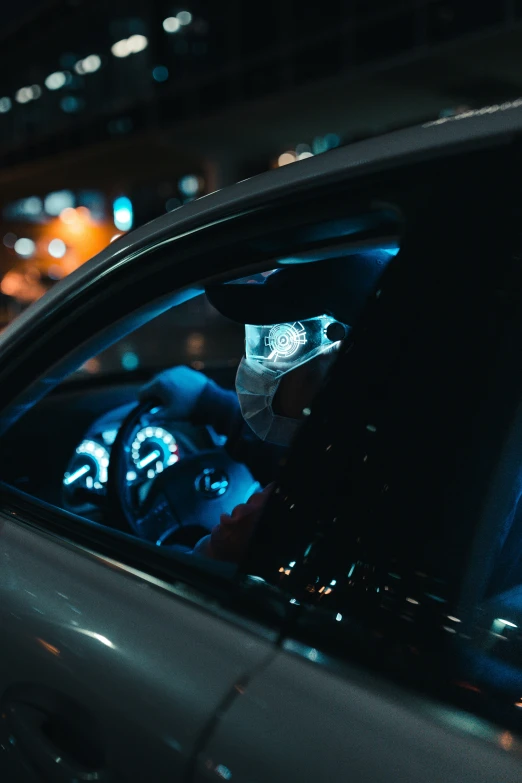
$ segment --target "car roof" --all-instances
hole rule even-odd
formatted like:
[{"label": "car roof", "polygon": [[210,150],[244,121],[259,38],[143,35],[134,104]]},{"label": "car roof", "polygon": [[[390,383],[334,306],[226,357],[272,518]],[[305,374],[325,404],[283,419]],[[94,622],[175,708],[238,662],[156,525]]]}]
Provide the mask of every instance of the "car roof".
[{"label": "car roof", "polygon": [[349,180],[362,176],[436,158],[448,157],[461,153],[509,142],[522,132],[522,98],[469,111],[454,116],[441,118],[416,126],[358,142],[264,173],[211,193],[157,218],[120,238],[54,286],[46,295],[33,304],[0,334],[0,351],[24,328],[27,322],[51,309],[63,298],[72,295],[94,277],[107,274],[112,267],[122,264],[130,254],[193,230],[201,225],[218,221],[236,212],[257,207],[289,194],[298,194],[321,185]]}]

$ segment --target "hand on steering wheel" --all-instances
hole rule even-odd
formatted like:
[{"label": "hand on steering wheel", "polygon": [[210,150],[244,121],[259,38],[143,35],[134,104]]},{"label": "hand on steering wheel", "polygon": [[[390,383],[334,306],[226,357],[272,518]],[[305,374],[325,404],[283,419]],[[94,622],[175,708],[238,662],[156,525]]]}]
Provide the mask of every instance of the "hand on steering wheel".
[{"label": "hand on steering wheel", "polygon": [[140,401],[144,402],[154,399],[163,407],[165,416],[174,421],[187,421],[191,420],[200,398],[209,382],[208,378],[203,373],[185,366],[177,366],[166,370],[156,375],[140,389],[138,396]]},{"label": "hand on steering wheel", "polygon": [[233,460],[224,448],[217,448],[183,457],[175,464],[165,467],[153,480],[145,497],[140,496],[139,486],[143,488],[144,482],[129,480],[128,473],[133,468],[130,446],[138,430],[157,422],[160,411],[156,402],[149,400],[137,405],[128,415],[121,425],[111,451],[108,473],[108,496],[111,512],[117,525],[130,530],[139,537],[160,545],[181,544],[192,547],[219,522],[222,513],[230,514],[236,505],[244,503],[259,486],[246,466]]}]

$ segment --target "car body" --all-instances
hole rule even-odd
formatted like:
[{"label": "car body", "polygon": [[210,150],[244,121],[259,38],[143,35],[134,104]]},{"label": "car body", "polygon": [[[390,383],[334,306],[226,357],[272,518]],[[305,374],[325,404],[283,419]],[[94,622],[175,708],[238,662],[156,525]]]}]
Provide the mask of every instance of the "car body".
[{"label": "car body", "polygon": [[[522,110],[516,101],[354,145],[270,173],[200,199],[123,237],[60,283],[0,335],[0,619],[1,774],[5,781],[265,781],[402,780],[516,781],[521,776],[522,683],[516,511],[519,494],[522,306],[519,175]],[[140,383],[101,379],[81,387],[60,383],[69,373],[143,324],[203,291],[275,267],[289,268],[399,245],[353,327],[353,335],[299,433],[244,561],[235,569],[202,560],[73,511],[58,498],[73,445],[122,427]],[[209,446],[190,433],[195,456]]]}]

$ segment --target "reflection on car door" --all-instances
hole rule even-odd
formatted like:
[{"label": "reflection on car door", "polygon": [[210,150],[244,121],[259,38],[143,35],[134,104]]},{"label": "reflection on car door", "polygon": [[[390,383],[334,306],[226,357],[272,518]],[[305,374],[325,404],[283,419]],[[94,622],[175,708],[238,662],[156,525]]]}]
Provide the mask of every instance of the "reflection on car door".
[{"label": "reflection on car door", "polygon": [[199,756],[195,783],[209,783],[217,778],[213,770],[218,769],[222,778],[239,783],[287,783],[292,780],[302,783],[334,783],[351,780],[363,783],[387,781],[444,783],[457,780],[461,783],[515,783],[521,779],[520,760],[502,750],[501,745],[471,737],[464,731],[466,713],[461,713],[461,731],[452,731],[429,712],[430,706],[384,681],[348,666],[334,673],[316,649],[310,648],[305,653],[308,659],[283,651],[249,684],[242,699],[236,701],[222,719],[208,744]]},{"label": "reflection on car door", "polygon": [[272,639],[258,637],[215,615],[177,591],[127,568],[6,517],[0,516],[1,563],[0,600],[0,696],[2,703],[0,774],[1,781],[67,780],[174,781],[183,779],[200,735],[235,683],[272,654]]}]

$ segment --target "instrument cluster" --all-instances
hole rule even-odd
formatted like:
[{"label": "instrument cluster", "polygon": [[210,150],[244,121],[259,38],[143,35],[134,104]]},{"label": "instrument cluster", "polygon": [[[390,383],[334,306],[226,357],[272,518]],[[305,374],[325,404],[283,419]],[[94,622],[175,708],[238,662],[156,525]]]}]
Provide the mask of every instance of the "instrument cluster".
[{"label": "instrument cluster", "polygon": [[[63,491],[68,507],[79,507],[87,505],[97,505],[100,499],[105,497],[111,449],[117,436],[118,429],[110,429],[93,435],[84,439],[77,447],[69,462],[63,477]],[[139,484],[152,479],[166,468],[178,462],[180,458],[180,446],[174,434],[164,426],[150,425],[138,430],[130,447],[131,467],[127,473],[127,482]]]}]

